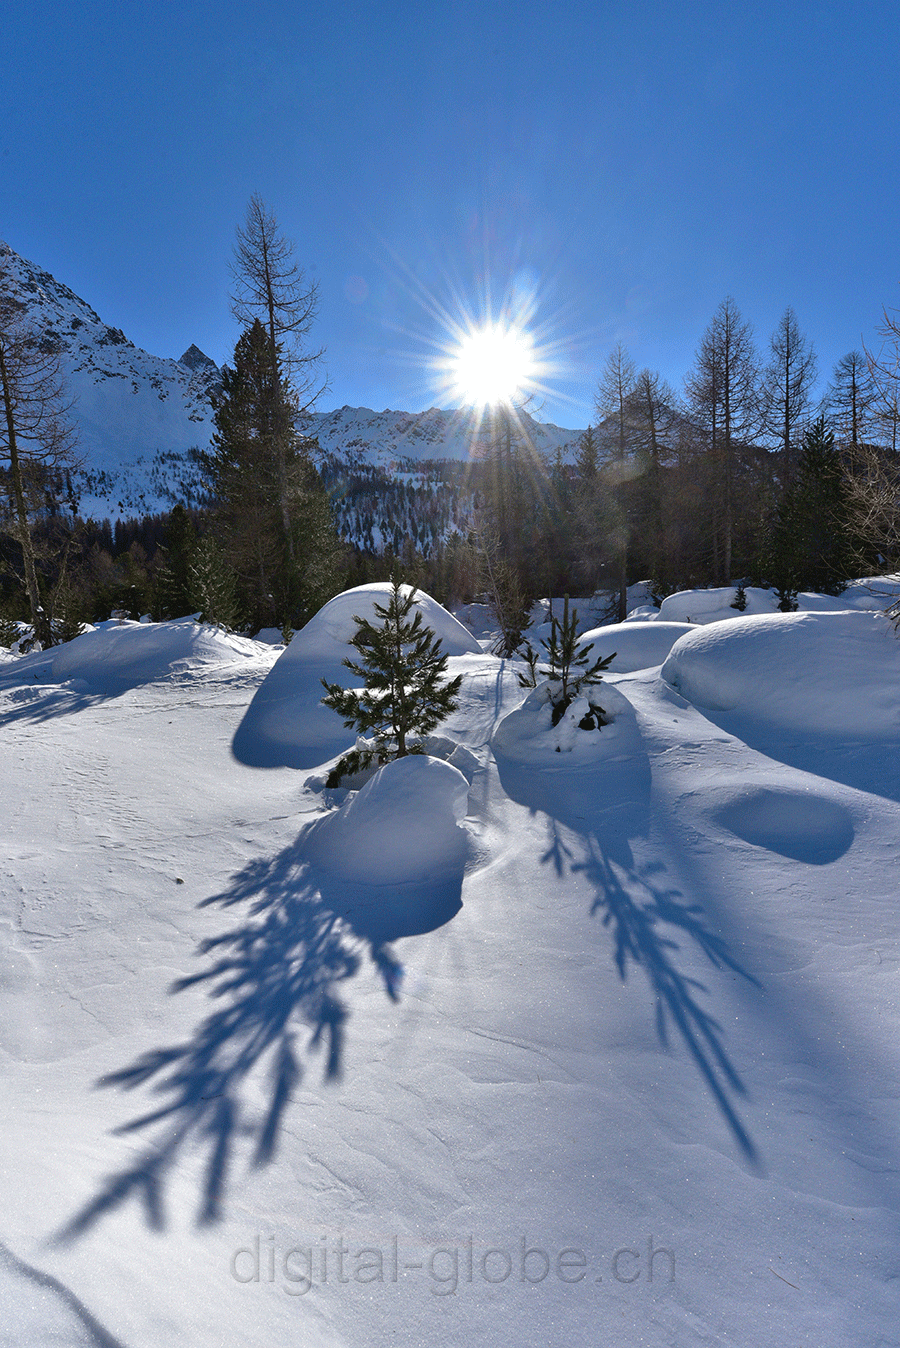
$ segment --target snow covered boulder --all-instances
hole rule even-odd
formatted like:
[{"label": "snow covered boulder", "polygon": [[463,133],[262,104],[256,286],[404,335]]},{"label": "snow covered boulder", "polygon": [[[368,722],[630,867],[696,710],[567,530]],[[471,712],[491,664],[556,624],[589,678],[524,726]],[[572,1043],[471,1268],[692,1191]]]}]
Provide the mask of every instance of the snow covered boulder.
[{"label": "snow covered boulder", "polygon": [[839,595],[825,595],[812,592],[800,592],[795,599],[799,611],[845,611],[849,610],[882,611],[900,597],[900,578],[892,576],[862,578],[849,582]]},{"label": "snow covered boulder", "polygon": [[632,672],[662,664],[676,640],[694,629],[687,623],[652,620],[640,622],[629,617],[625,622],[593,629],[584,633],[581,638],[582,643],[592,643],[590,659],[603,658],[616,654],[608,667],[610,673]]},{"label": "snow covered boulder", "polygon": [[466,856],[467,834],[459,826],[467,811],[469,785],[465,776],[448,762],[423,755],[411,755],[385,764],[358,792],[351,794],[339,809],[314,823],[305,837],[304,852],[310,863],[330,876],[368,886],[393,886],[443,880],[462,873]]},{"label": "snow covered boulder", "polygon": [[[658,615],[658,621],[688,622],[699,625],[778,612],[778,597],[774,590],[747,586],[745,590],[745,608],[741,611],[732,607],[738,592],[734,586],[676,592],[663,600]],[[877,611],[883,610],[900,595],[900,578],[892,575],[851,580],[839,595],[825,595],[812,592],[801,592],[796,597],[797,611],[842,612],[850,610]]]},{"label": "snow covered boulder", "polygon": [[900,641],[883,614],[859,611],[757,615],[736,623],[715,623],[693,631],[677,640],[661,669],[662,678],[698,708],[721,712],[735,712],[780,729],[847,739],[892,738],[900,735]]},{"label": "snow covered boulder", "polygon": [[540,767],[568,768],[635,751],[640,742],[633,710],[627,698],[614,687],[604,682],[590,689],[591,701],[601,706],[608,720],[601,729],[585,730],[579,724],[589,710],[587,698],[579,697],[569,706],[555,727],[552,723],[551,685],[546,680],[530,691],[524,702],[501,720],[494,732],[491,743],[494,754],[512,761]]},{"label": "snow covered boulder", "polygon": [[[318,766],[351,748],[355,737],[336,712],[320,704],[324,693],[322,678],[353,688],[360,683],[342,664],[344,658],[357,656],[350,643],[358,628],[356,616],[377,622],[374,604],[389,605],[391,584],[378,582],[357,587],[332,598],[292,639],[258,690],[234,738],[233,751],[240,762],[257,767],[287,766],[303,768]],[[481,648],[469,631],[429,595],[417,590],[414,603],[422,612],[423,623],[439,636],[443,653],[452,656],[481,653]]]},{"label": "snow covered boulder", "polygon": [[198,624],[192,617],[157,624],[128,621],[104,623],[53,650],[51,676],[54,681],[78,680],[91,692],[114,695],[145,684],[160,681],[199,666],[228,664],[260,654],[256,643],[214,627]]}]

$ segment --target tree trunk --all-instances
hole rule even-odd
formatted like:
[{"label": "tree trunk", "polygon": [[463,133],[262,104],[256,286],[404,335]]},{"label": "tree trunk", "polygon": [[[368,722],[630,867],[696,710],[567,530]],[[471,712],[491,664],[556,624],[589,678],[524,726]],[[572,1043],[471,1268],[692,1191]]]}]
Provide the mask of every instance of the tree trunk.
[{"label": "tree trunk", "polygon": [[0,383],[2,389],[8,441],[12,492],[16,518],[18,540],[22,549],[24,574],[35,638],[45,647],[52,644],[52,631],[41,602],[36,570],[34,552],[28,520],[13,411],[13,398],[2,343],[0,343]]}]

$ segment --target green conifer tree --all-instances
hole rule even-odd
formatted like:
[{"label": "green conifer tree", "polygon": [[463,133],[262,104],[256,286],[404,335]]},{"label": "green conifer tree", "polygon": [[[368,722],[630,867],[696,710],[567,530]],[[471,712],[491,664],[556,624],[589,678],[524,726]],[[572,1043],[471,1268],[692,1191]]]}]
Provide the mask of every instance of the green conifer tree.
[{"label": "green conifer tree", "polygon": [[823,416],[805,433],[795,477],[783,493],[769,537],[763,565],[764,574],[779,594],[781,610],[788,611],[794,607],[797,594],[804,589],[829,594],[840,594],[853,568],[852,539],[846,524],[847,510],[846,487],[840,452],[835,448],[834,437]]},{"label": "green conifer tree", "polygon": [[[523,655],[530,674],[518,676],[521,687],[535,687],[539,676],[548,679],[551,685],[552,725],[556,726],[570,705],[587,689],[591,689],[602,681],[602,674],[615,657],[615,653],[589,663],[589,655],[594,643],[580,643],[577,633],[577,609],[569,610],[569,601],[566,595],[562,622],[552,616],[550,637],[541,641],[547,653],[546,668],[539,668],[541,658],[527,642]],[[606,723],[604,710],[588,696],[589,712],[579,724],[581,728],[594,729]]]},{"label": "green conifer tree", "polygon": [[395,573],[388,605],[374,604],[378,623],[358,617],[353,618],[359,625],[352,643],[360,659],[345,658],[343,664],[366,684],[362,689],[345,689],[339,684],[322,680],[327,695],[321,701],[344,718],[344,724],[371,738],[371,744],[342,757],[329,778],[329,785],[336,785],[343,776],[418,751],[409,738],[428,735],[457,707],[461,676],[443,683],[448,661],[434,632],[423,623],[421,609],[415,608],[415,589],[401,585]]},{"label": "green conifer tree", "polygon": [[153,610],[157,618],[169,619],[182,617],[196,611],[197,606],[193,599],[190,575],[191,562],[197,547],[197,532],[185,507],[179,503],[174,506],[166,525],[162,549],[165,559],[156,580]]},{"label": "green conifer tree", "polygon": [[216,502],[216,518],[226,557],[237,576],[239,598],[254,631],[264,626],[302,625],[337,589],[341,549],[332,520],[330,502],[311,457],[316,445],[297,428],[300,414],[292,388],[282,369],[280,344],[273,345],[262,323],[256,319],[240,338],[235,348],[234,368],[224,367],[222,379],[223,391],[216,407],[214,449],[198,455]]},{"label": "green conifer tree", "polygon": [[6,613],[0,610],[0,648],[11,648],[18,640],[20,636],[19,622]]},{"label": "green conifer tree", "polygon": [[191,611],[199,612],[199,621],[232,631],[238,624],[238,608],[234,577],[219,546],[213,538],[207,536],[198,543],[192,555],[188,570],[191,602]]}]

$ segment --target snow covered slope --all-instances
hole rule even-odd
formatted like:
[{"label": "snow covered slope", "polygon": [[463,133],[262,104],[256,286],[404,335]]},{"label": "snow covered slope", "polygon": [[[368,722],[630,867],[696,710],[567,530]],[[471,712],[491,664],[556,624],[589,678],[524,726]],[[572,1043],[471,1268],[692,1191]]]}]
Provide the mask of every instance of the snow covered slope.
[{"label": "snow covered slope", "polygon": [[84,508],[116,513],[136,513],[170,505],[178,496],[178,477],[190,447],[207,445],[213,428],[210,393],[218,385],[219,373],[214,363],[193,345],[179,360],[159,358],[135,347],[120,330],[107,326],[86,302],[48,273],[20,257],[6,244],[0,241],[0,284],[19,310],[23,321],[60,355],[69,390],[76,400],[72,415],[79,429],[79,448],[86,461],[88,481]]}]

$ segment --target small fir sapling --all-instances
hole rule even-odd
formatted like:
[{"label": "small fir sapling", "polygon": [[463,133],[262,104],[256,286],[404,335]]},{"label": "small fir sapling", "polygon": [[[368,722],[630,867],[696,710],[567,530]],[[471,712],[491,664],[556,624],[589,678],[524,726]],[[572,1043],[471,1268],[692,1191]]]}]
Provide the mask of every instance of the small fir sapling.
[{"label": "small fir sapling", "polygon": [[354,615],[359,627],[351,643],[360,659],[345,658],[342,663],[366,684],[362,689],[344,689],[341,685],[322,680],[326,693],[321,702],[343,717],[345,726],[366,737],[334,766],[327,780],[328,787],[338,786],[343,778],[421,750],[413,737],[426,737],[457,708],[462,675],[443,683],[448,661],[434,632],[423,624],[421,608],[413,611],[416,589],[403,588],[395,575],[387,605],[374,603],[378,624]]},{"label": "small fir sapling", "polygon": [[587,696],[589,710],[579,723],[579,728],[587,730],[597,729],[608,723],[603,708],[584,691],[598,685],[616,653],[589,663],[589,655],[594,643],[582,644],[577,636],[577,609],[569,610],[569,601],[566,595],[562,622],[551,616],[551,638],[541,640],[546,652],[546,668],[539,668],[542,658],[527,641],[521,655],[530,672],[518,675],[520,686],[529,688],[537,685],[538,676],[548,680],[551,688],[550,699],[552,707],[551,724],[555,727],[573,702],[582,695]]},{"label": "small fir sapling", "polygon": [[734,601],[731,603],[730,607],[740,612],[746,611],[747,603],[747,599],[744,585],[742,581],[737,587]]}]

